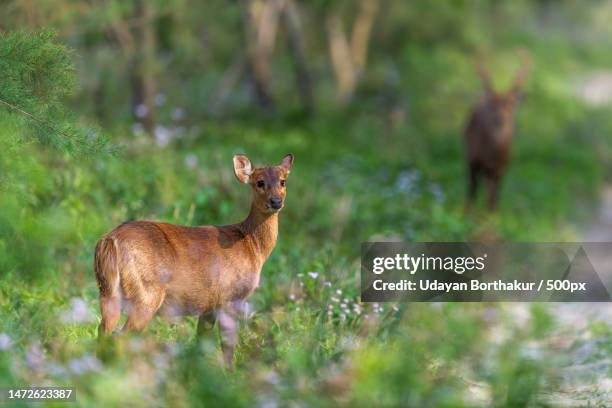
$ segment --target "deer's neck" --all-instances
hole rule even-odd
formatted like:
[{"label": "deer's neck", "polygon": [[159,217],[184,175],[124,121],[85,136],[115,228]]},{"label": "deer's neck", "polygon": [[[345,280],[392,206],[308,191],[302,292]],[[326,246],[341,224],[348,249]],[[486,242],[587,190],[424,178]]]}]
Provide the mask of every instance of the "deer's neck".
[{"label": "deer's neck", "polygon": [[261,259],[262,263],[266,260],[276,245],[278,234],[278,213],[262,213],[252,206],[249,215],[240,225],[240,229],[247,238],[250,239],[257,253]]}]

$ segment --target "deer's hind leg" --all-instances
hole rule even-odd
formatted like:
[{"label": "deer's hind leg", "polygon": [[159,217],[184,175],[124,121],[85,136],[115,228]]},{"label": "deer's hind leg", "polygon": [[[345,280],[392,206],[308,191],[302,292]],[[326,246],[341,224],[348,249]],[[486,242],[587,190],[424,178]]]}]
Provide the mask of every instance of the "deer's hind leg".
[{"label": "deer's hind leg", "polygon": [[109,295],[100,295],[100,304],[102,319],[98,329],[98,337],[105,335],[111,334],[119,321],[121,316],[121,299],[119,294],[113,294]]},{"label": "deer's hind leg", "polygon": [[468,167],[467,188],[465,211],[469,210],[476,199],[478,188],[479,180],[481,176],[481,168],[477,163],[471,162]]},{"label": "deer's hind leg", "polygon": [[145,290],[140,291],[139,295],[128,299],[128,318],[122,329],[122,332],[137,331],[142,331],[147,325],[161,306],[165,298],[165,290],[161,287],[155,288],[148,288]]}]

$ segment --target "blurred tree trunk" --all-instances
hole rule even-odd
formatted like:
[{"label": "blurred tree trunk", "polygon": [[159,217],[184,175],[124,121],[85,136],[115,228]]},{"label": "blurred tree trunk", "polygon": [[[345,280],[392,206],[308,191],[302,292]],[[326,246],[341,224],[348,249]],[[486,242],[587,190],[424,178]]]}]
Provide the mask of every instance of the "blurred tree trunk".
[{"label": "blurred tree trunk", "polygon": [[282,6],[283,0],[243,0],[244,8],[245,32],[247,48],[248,67],[251,80],[254,88],[255,96],[259,105],[266,110],[273,110],[275,105],[272,90],[270,59],[271,54],[274,47],[278,26],[279,16]]},{"label": "blurred tree trunk", "polygon": [[348,102],[352,97],[366,64],[370,37],[378,9],[378,0],[361,0],[357,17],[353,25],[350,39],[348,39],[343,27],[341,17],[338,11],[333,11],[328,15],[326,23],[328,33],[330,56],[337,83],[337,91],[338,99],[344,103]]},{"label": "blurred tree trunk", "polygon": [[209,112],[214,115],[220,114],[222,107],[230,95],[233,88],[243,74],[246,64],[244,55],[240,54],[235,57],[235,58],[231,65],[225,72],[220,81],[216,89],[211,96],[209,106]]},{"label": "blurred tree trunk", "polygon": [[43,20],[39,9],[39,5],[35,1],[31,0],[22,0],[20,3],[28,28],[33,29],[40,27]]},{"label": "blurred tree trunk", "polygon": [[312,82],[304,49],[304,45],[298,9],[294,0],[286,0],[283,9],[283,18],[286,29],[290,52],[292,56],[295,72],[296,85],[300,94],[303,106],[307,114],[312,114],[314,107],[314,101],[312,91]]},{"label": "blurred tree trunk", "polygon": [[156,78],[157,68],[156,54],[157,48],[157,42],[155,30],[155,17],[150,3],[146,0],[135,0],[133,14],[130,20],[123,19],[111,22],[110,29],[126,63],[130,82],[132,98],[131,105],[132,113],[135,119],[149,135],[154,136],[156,120],[155,97],[157,90]]},{"label": "blurred tree trunk", "polygon": [[141,123],[148,134],[153,135],[155,130],[156,116],[155,98],[157,91],[156,74],[156,56],[157,44],[155,28],[155,20],[150,0],[136,0],[135,15],[136,24],[135,31],[135,39],[136,51],[133,60],[130,74],[132,85],[132,109],[137,121]]}]

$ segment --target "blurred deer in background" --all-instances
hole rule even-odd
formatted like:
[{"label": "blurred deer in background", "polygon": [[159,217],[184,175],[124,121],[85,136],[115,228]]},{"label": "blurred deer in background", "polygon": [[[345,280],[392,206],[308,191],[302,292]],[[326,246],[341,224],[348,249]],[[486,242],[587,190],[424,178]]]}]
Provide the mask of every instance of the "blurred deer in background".
[{"label": "blurred deer in background", "polygon": [[529,58],[526,51],[521,50],[520,54],[522,65],[517,72],[509,90],[505,92],[495,92],[489,71],[483,63],[481,55],[477,58],[476,67],[485,89],[485,94],[471,112],[468,124],[464,132],[468,167],[468,193],[467,202],[468,206],[473,202],[476,196],[479,182],[483,176],[487,184],[488,194],[487,202],[489,210],[495,210],[502,178],[509,160],[511,144],[514,130],[514,114],[515,108],[521,97],[521,91],[529,71]]},{"label": "blurred deer in background", "polygon": [[286,192],[285,182],[293,164],[293,156],[289,154],[283,158],[279,166],[254,168],[246,155],[236,155],[233,159],[235,175],[240,182],[250,185],[253,191],[251,209],[247,218],[241,223],[223,226],[200,226],[194,227],[147,221],[125,222],[105,235],[97,244],[94,265],[99,289],[102,318],[99,328],[99,336],[110,334],[119,321],[123,304],[128,316],[123,331],[142,331],[157,312],[168,315],[199,314],[198,334],[212,327],[218,318],[221,333],[224,360],[230,366],[238,336],[238,318],[244,309],[246,300],[258,286],[262,267],[275,246],[278,233],[278,213],[283,208]]}]

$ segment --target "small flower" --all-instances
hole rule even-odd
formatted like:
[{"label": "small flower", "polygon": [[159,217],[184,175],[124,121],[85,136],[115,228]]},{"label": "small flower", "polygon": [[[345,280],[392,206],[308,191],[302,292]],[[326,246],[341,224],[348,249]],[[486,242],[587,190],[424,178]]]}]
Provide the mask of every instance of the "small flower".
[{"label": "small flower", "polygon": [[345,321],[347,317],[344,313],[341,313],[339,316],[339,317],[341,321]]},{"label": "small flower", "polygon": [[340,306],[342,309],[347,309],[348,306],[344,303],[341,303]]},{"label": "small flower", "polygon": [[295,294],[291,293],[289,296],[289,299],[293,301],[297,298],[296,297]]},{"label": "small flower", "polygon": [[241,317],[245,319],[249,319],[253,317],[255,313],[254,309],[249,302],[243,301],[235,301],[234,304],[235,309],[241,313]]},{"label": "small flower", "polygon": [[167,127],[159,125],[155,127],[154,132],[155,138],[159,147],[163,148],[169,144],[172,138],[172,135],[170,131]]},{"label": "small flower", "polygon": [[333,296],[329,299],[332,301],[337,303],[341,300]]},{"label": "small flower", "polygon": [[87,355],[77,359],[70,360],[68,364],[69,369],[75,374],[80,375],[90,372],[100,371],[102,368],[102,364],[95,356]]},{"label": "small flower", "polygon": [[341,295],[342,294],[342,290],[341,289],[337,289],[336,292],[337,295]]},{"label": "small flower", "polygon": [[26,350],[26,362],[29,367],[35,370],[38,370],[42,368],[44,361],[44,356],[43,351],[39,344],[33,344]]},{"label": "small flower", "polygon": [[147,115],[149,111],[148,107],[144,104],[140,104],[135,107],[134,111],[137,117],[141,119],[147,116]]},{"label": "small flower", "polygon": [[196,155],[194,154],[188,154],[185,158],[185,164],[187,168],[192,169],[196,168],[198,164],[198,159]]},{"label": "small flower", "polygon": [[157,94],[154,99],[155,103],[156,106],[160,106],[164,104],[166,100],[166,96],[165,95],[160,93],[161,94]]},{"label": "small flower", "polygon": [[178,108],[174,108],[171,114],[171,116],[172,120],[177,121],[183,120],[185,116],[185,112],[183,108],[177,107]]},{"label": "small flower", "polygon": [[394,312],[398,312],[399,311],[399,307],[398,306],[394,304],[392,307],[392,309]]},{"label": "small flower", "polygon": [[318,272],[308,272],[308,275],[313,279],[317,279],[318,275]]},{"label": "small flower", "polygon": [[273,371],[268,372],[264,377],[264,381],[269,384],[272,385],[276,385],[280,384],[281,380],[281,379],[277,372],[272,370]]},{"label": "small flower", "polygon": [[330,287],[332,286],[330,281],[326,281],[325,283],[324,281],[324,286],[326,287]]},{"label": "small flower", "polygon": [[0,333],[0,351],[4,351],[9,350],[12,346],[13,343],[11,338],[5,333]]},{"label": "small flower", "polygon": [[86,303],[82,298],[72,298],[70,302],[70,309],[64,312],[60,315],[60,319],[63,323],[72,324],[85,323],[89,322],[93,320],[93,316]]},{"label": "small flower", "polygon": [[327,313],[328,316],[332,316],[333,314],[333,313],[330,309]]},{"label": "small flower", "polygon": [[430,187],[430,191],[433,197],[436,202],[440,203],[444,201],[445,197],[444,193],[442,189],[438,184],[432,184]]}]

